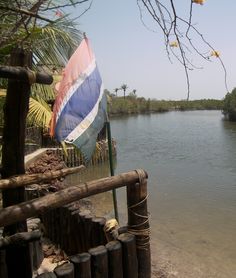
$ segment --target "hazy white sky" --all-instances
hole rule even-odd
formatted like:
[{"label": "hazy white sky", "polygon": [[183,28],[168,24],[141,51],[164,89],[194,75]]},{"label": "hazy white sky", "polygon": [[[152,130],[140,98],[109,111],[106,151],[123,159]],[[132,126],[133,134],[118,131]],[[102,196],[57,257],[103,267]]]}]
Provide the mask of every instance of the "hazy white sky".
[{"label": "hazy white sky", "polygon": [[[80,29],[85,32],[90,40],[96,56],[99,69],[103,79],[104,87],[113,92],[115,88],[119,87],[124,83],[128,85],[128,92],[136,88],[138,96],[143,96],[147,98],[166,99],[185,99],[187,94],[187,89],[184,69],[175,59],[173,65],[169,62],[165,50],[162,33],[159,31],[155,33],[147,30],[143,25],[140,19],[139,10],[135,0],[121,0],[117,1],[113,0],[94,0],[91,9],[87,12],[78,20]],[[207,39],[215,49],[220,51],[222,60],[223,60],[227,70],[228,87],[230,91],[236,86],[236,25],[235,21],[236,5],[236,0],[221,1],[219,0],[207,0],[203,6],[199,5],[194,5],[193,17],[193,23]],[[205,67],[204,69],[191,71],[190,76],[191,88],[190,99],[211,98],[222,99],[226,92],[224,84],[224,73],[219,61],[215,58],[212,59],[213,62],[206,62],[193,55],[192,57],[196,65]],[[177,0],[179,12],[184,13],[189,6],[189,0]],[[79,6],[74,14],[79,14],[81,11]]]}]

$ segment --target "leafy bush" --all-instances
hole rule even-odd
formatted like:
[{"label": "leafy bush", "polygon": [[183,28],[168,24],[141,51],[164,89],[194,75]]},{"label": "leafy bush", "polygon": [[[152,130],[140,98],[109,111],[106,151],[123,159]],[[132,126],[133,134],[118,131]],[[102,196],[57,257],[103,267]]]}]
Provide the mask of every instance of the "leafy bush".
[{"label": "leafy bush", "polygon": [[223,112],[226,117],[231,121],[236,121],[236,88],[234,88],[232,92],[227,94],[226,95],[224,99]]}]

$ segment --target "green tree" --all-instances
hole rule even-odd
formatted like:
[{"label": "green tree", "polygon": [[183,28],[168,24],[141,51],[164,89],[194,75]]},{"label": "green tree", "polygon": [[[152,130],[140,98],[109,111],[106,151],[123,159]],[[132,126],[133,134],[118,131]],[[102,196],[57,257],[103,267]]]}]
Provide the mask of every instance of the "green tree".
[{"label": "green tree", "polygon": [[[53,74],[57,83],[58,79],[58,74],[64,66],[71,55],[77,47],[82,37],[82,33],[76,28],[76,24],[68,15],[64,14],[62,8],[75,5],[72,0],[66,0],[60,1],[60,5],[57,1],[42,0],[32,1],[18,1],[12,0],[6,1],[0,0],[0,22],[2,29],[2,35],[0,39],[0,64],[8,64],[11,51],[16,47],[21,47],[25,49],[30,49],[33,53],[33,66],[36,71],[41,70],[45,70]],[[49,123],[50,113],[51,115],[50,107],[46,104],[54,101],[55,95],[53,88],[55,86],[45,86],[37,84],[32,86],[32,97],[34,99],[30,101],[30,106],[29,115],[30,121],[37,125],[47,128]],[[6,87],[6,80],[0,82],[0,88]]]},{"label": "green tree", "polygon": [[124,94],[124,98],[125,100],[125,95],[126,91],[128,88],[129,87],[125,84],[123,84],[120,89],[122,89]]},{"label": "green tree", "polygon": [[231,93],[227,93],[224,99],[223,112],[223,114],[227,117],[229,121],[236,121],[236,89],[235,87]]},{"label": "green tree", "polygon": [[120,89],[118,88],[115,88],[114,90],[117,98],[117,94]]}]

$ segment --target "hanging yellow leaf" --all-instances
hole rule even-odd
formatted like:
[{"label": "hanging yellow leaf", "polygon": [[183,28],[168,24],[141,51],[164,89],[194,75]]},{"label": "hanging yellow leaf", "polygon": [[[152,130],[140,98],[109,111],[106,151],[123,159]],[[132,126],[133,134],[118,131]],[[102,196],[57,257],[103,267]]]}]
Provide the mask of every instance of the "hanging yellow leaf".
[{"label": "hanging yellow leaf", "polygon": [[210,56],[213,56],[217,58],[220,56],[220,52],[218,51],[214,51],[216,50],[212,51]]},{"label": "hanging yellow leaf", "polygon": [[178,42],[176,41],[172,41],[174,42],[170,42],[169,46],[170,44],[170,47],[178,47]]},{"label": "hanging yellow leaf", "polygon": [[193,3],[203,5],[205,1],[206,0],[192,0]]}]

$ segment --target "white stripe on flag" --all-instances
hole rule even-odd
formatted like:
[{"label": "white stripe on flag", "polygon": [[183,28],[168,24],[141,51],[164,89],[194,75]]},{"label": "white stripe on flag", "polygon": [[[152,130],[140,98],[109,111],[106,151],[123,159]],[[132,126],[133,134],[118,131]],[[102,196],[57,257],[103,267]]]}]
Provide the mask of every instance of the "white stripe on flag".
[{"label": "white stripe on flag", "polygon": [[81,86],[85,79],[87,77],[93,72],[96,67],[96,63],[95,59],[93,59],[86,69],[81,73],[76,81],[70,88],[66,94],[61,104],[60,103],[60,108],[57,114],[56,118],[56,122],[57,122],[65,106],[69,100],[80,86]]},{"label": "white stripe on flag", "polygon": [[100,94],[98,99],[92,110],[90,112],[75,128],[66,138],[64,141],[68,143],[73,143],[77,138],[83,134],[86,130],[93,122],[98,113],[99,105],[101,100],[103,96],[103,85],[102,83],[100,90]]}]

